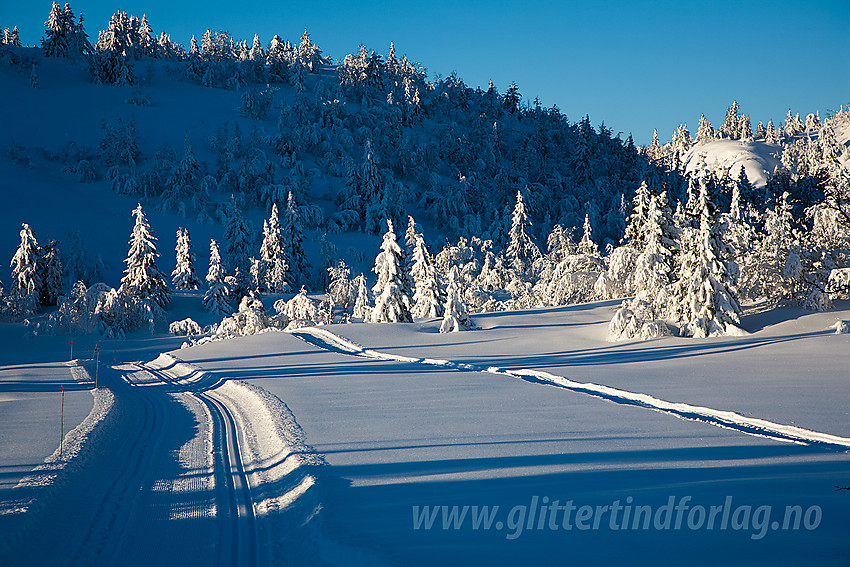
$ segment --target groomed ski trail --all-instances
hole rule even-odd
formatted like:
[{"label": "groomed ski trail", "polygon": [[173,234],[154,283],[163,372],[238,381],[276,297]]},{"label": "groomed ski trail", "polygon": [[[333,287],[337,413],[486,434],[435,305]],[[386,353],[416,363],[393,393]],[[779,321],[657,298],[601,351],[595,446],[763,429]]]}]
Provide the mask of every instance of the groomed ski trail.
[{"label": "groomed ski trail", "polygon": [[410,357],[385,353],[364,347],[320,327],[306,327],[288,331],[306,343],[329,351],[379,360],[424,364],[465,371],[482,372],[509,376],[530,382],[559,387],[600,398],[615,403],[645,408],[673,415],[679,418],[701,422],[746,434],[806,445],[819,445],[835,450],[850,451],[850,438],[838,436],[742,415],[738,413],[677,402],[671,402],[648,395],[588,382],[580,382],[546,372],[527,369],[509,369],[492,366],[488,367],[439,359]]},{"label": "groomed ski trail", "polygon": [[257,565],[259,545],[258,532],[250,484],[242,458],[240,431],[228,406],[211,391],[195,390],[190,389],[164,371],[149,364],[138,363],[139,369],[150,374],[165,384],[194,397],[206,406],[213,432],[213,452],[215,468],[216,515],[220,517],[217,556],[222,565]]}]

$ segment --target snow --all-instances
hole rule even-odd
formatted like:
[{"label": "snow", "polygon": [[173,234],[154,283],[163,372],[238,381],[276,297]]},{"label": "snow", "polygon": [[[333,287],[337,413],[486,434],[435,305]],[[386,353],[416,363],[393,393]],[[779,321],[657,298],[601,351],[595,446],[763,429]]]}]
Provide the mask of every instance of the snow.
[{"label": "snow", "polygon": [[[176,350],[186,338],[132,331],[122,340],[79,337],[70,363],[66,337],[33,336],[21,325],[0,324],[0,556],[11,564],[323,564],[533,564],[560,561],[653,564],[841,564],[847,559],[848,492],[833,490],[850,480],[850,390],[848,382],[850,302],[839,300],[829,314],[786,309],[744,311],[736,336],[696,339],[662,336],[645,341],[608,342],[608,324],[621,301],[472,316],[473,330],[440,334],[441,318],[404,323],[309,326],[319,316],[311,298],[273,295],[261,299],[291,308],[289,333],[274,327],[252,298],[220,334],[250,334]],[[0,215],[0,250],[12,256],[22,221],[29,223],[41,244],[79,229],[87,252],[104,255],[104,281],[118,285],[136,200],[114,193],[106,179],[84,184],[63,169],[59,154],[70,141],[94,152],[103,135],[100,125],[135,116],[143,171],[163,144],[179,149],[191,143],[204,175],[216,160],[208,142],[225,120],[238,125],[247,138],[276,132],[277,111],[258,121],[236,114],[244,92],[202,87],[177,79],[165,63],[141,62],[135,66],[150,106],[129,105],[130,87],[91,87],[86,69],[38,56],[38,89],[11,69],[0,68],[1,149],[20,143],[31,167],[0,156],[0,175],[10,183]],[[410,517],[425,506],[501,506],[500,522],[513,507],[559,500],[597,508],[628,500],[661,508],[671,498],[693,497],[692,505],[712,506],[732,498],[741,505],[772,506],[776,519],[789,504],[823,510],[818,529],[665,530],[561,529],[528,520],[526,529],[418,529]],[[683,158],[688,172],[701,164],[735,177],[742,166],[753,184],[762,187],[779,162],[780,146],[720,139],[694,148]],[[144,204],[152,231],[159,240],[159,270],[168,274],[175,263],[171,238],[179,227],[189,227],[202,266],[208,265],[207,241],[222,238],[223,227]],[[180,334],[196,335],[223,315],[202,311],[203,290],[176,292],[167,314]],[[342,181],[309,160],[298,175],[309,187],[297,200],[330,210]],[[356,274],[366,269],[380,242],[374,235],[334,234]],[[358,318],[366,318],[367,283],[357,280]],[[256,234],[269,212],[255,207],[245,213]],[[411,291],[397,273],[384,299]],[[100,341],[99,390],[93,390],[93,350]],[[306,257],[318,265],[318,239],[306,239]],[[66,389],[64,431],[59,431],[60,384]],[[850,126],[835,130],[841,144],[850,142]],[[486,255],[493,278],[500,258]],[[372,209],[367,221],[375,225],[385,217]],[[273,103],[292,97],[284,87]]]},{"label": "snow", "polygon": [[[120,544],[105,536],[94,539],[68,527],[61,540],[81,558],[97,558],[70,542],[77,536],[123,558],[134,557],[154,533],[167,533],[147,556],[178,559],[183,565],[213,562],[219,521],[227,517],[218,494],[225,484],[213,457],[219,438],[206,395],[227,407],[237,426],[241,459],[250,485],[260,557],[298,557],[297,564],[401,564],[408,565],[543,562],[562,556],[565,543],[575,561],[591,561],[604,549],[611,560],[641,563],[674,564],[693,548],[705,549],[688,563],[715,564],[727,558],[782,564],[836,564],[848,551],[841,534],[850,519],[842,494],[832,490],[849,477],[850,395],[846,386],[847,334],[833,335],[835,319],[850,319],[850,304],[839,301],[831,314],[786,309],[745,313],[741,320],[747,336],[700,339],[665,337],[645,342],[608,343],[607,324],[619,302],[608,302],[522,312],[473,315],[477,330],[454,334],[439,334],[440,319],[419,320],[412,324],[346,324],[269,332],[175,350],[181,339],[146,339],[141,333],[100,345],[116,359],[151,363],[112,363],[134,386],[121,386],[118,373],[100,372],[115,398],[111,421],[105,422],[96,453],[81,453],[76,473],[60,475],[61,483],[112,510],[112,484],[94,479],[125,479],[115,486],[132,485],[128,440],[151,459],[138,478],[144,487],[129,517],[118,506],[115,527],[90,511],[81,520],[102,529],[139,535]],[[412,507],[447,505],[501,506],[502,513],[544,497],[596,507],[631,498],[635,504],[662,507],[670,497],[692,496],[691,506],[721,505],[728,496],[741,505],[768,506],[779,516],[787,505],[820,506],[824,514],[818,529],[757,533],[751,530],[553,530],[413,529]],[[41,498],[42,505],[26,515],[35,527],[54,526],[77,500]],[[53,362],[54,379],[45,379],[35,368],[18,381],[33,390],[71,372],[72,366]],[[29,349],[47,348],[46,358],[60,358],[60,339],[37,336]],[[154,429],[147,429],[140,410],[152,402]],[[16,501],[0,488],[0,500],[7,509]],[[55,429],[50,422],[36,428],[42,435]],[[238,542],[219,549],[251,550]],[[55,449],[55,442],[33,463],[38,463]],[[13,429],[10,437],[23,440],[23,430]],[[10,372],[21,365],[8,356]],[[46,562],[55,555],[39,552]]]},{"label": "snow", "polygon": [[702,144],[698,144],[692,147],[684,157],[683,162],[686,174],[694,172],[700,167],[700,163],[704,160],[705,166],[721,175],[726,172],[735,180],[741,167],[745,168],[748,178],[754,187],[761,187],[765,185],[769,176],[781,165],[782,148],[778,145],[773,145],[758,141],[750,142],[743,142],[739,140],[717,140]]},{"label": "snow", "polygon": [[[183,349],[173,354],[220,377],[231,377],[260,387],[285,401],[303,431],[304,438],[330,465],[315,476],[322,499],[324,536],[350,546],[363,546],[392,563],[407,564],[543,561],[560,556],[567,540],[574,560],[589,560],[608,548],[612,560],[627,549],[632,562],[673,563],[695,545],[704,551],[688,563],[712,564],[730,557],[784,564],[832,564],[848,550],[838,541],[847,510],[831,489],[850,469],[846,450],[850,428],[842,366],[846,366],[847,340],[824,331],[831,315],[786,311],[744,315],[748,336],[698,340],[669,337],[641,343],[607,343],[606,326],[616,302],[472,317],[480,330],[454,335],[438,334],[439,319],[392,325],[349,324],[265,334]],[[666,502],[669,496],[685,494],[706,505],[733,499],[780,510],[797,503],[822,506],[824,521],[812,532],[768,532],[757,542],[745,532],[553,532],[530,530],[509,541],[504,531],[413,530],[410,516],[413,505],[501,505],[503,510],[528,503],[533,496],[567,499],[596,506],[629,496],[642,504]],[[748,380],[740,380],[742,363],[754,371]]]}]

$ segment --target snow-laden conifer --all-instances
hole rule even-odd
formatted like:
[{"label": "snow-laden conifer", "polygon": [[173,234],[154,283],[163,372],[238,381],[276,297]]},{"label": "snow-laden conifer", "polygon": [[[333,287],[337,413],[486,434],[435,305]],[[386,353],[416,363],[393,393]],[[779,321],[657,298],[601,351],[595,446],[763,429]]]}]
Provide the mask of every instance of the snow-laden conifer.
[{"label": "snow-laden conifer", "polygon": [[415,292],[413,298],[414,303],[411,309],[411,315],[415,318],[430,318],[442,316],[444,309],[445,299],[434,264],[426,247],[424,239],[421,234],[415,233],[413,239],[411,278],[414,283]]},{"label": "snow-laden conifer", "polygon": [[283,241],[285,248],[288,265],[287,282],[293,288],[307,285],[309,281],[309,271],[310,265],[305,252],[303,243],[304,237],[299,207],[297,206],[291,190],[287,198],[287,203],[282,232]]},{"label": "snow-laden conifer", "polygon": [[132,213],[135,218],[135,223],[129,243],[131,248],[125,261],[127,266],[118,291],[124,297],[142,300],[150,300],[163,309],[170,301],[170,292],[164,275],[156,265],[156,259],[159,255],[156,249],[156,238],[152,235],[149,224],[140,203]]},{"label": "snow-laden conifer", "polygon": [[741,333],[739,315],[741,311],[733,276],[729,266],[721,256],[721,244],[712,230],[706,182],[701,179],[698,203],[699,226],[688,230],[678,280],[673,288],[674,311],[679,315],[680,333],[684,336],[702,337]]},{"label": "snow-laden conifer", "polygon": [[59,247],[59,242],[55,240],[51,240],[39,250],[38,268],[42,285],[40,296],[41,304],[49,306],[56,305],[59,297],[62,293],[64,285],[63,284],[64,278],[63,269]]},{"label": "snow-laden conifer", "polygon": [[209,287],[203,299],[204,306],[206,310],[214,314],[228,314],[232,312],[232,307],[229,302],[230,290],[228,285],[225,281],[221,261],[219,246],[215,240],[211,238],[210,245],[210,254],[209,269],[206,278]]},{"label": "snow-laden conifer", "polygon": [[448,276],[447,297],[444,309],[444,314],[440,329],[440,333],[457,332],[471,328],[473,324],[468,314],[466,305],[458,288],[458,275],[457,268],[453,266]]},{"label": "snow-laden conifer", "polygon": [[645,229],[646,243],[635,262],[633,284],[637,292],[634,298],[624,301],[609,324],[609,333],[613,340],[636,338],[647,339],[669,334],[669,329],[664,320],[668,314],[669,293],[668,288],[672,271],[672,252],[664,246],[662,196],[652,196],[647,211],[647,220]]},{"label": "snow-laden conifer", "polygon": [[598,245],[593,241],[592,234],[592,227],[589,219],[589,215],[586,214],[584,220],[582,237],[577,247],[577,253],[593,256],[599,254]]},{"label": "snow-laden conifer", "polygon": [[510,267],[521,277],[526,277],[530,275],[532,265],[541,255],[540,251],[529,235],[527,231],[531,224],[527,216],[521,191],[517,191],[515,206],[512,215],[512,222],[505,254],[506,259]]},{"label": "snow-laden conifer", "polygon": [[175,250],[176,260],[176,266],[172,274],[172,284],[175,290],[195,290],[199,288],[201,282],[196,274],[194,266],[195,258],[191,248],[191,243],[188,229],[184,228],[179,228],[176,235],[176,246]]},{"label": "snow-laden conifer", "polygon": [[328,293],[331,304],[330,308],[332,317],[334,306],[339,306],[343,322],[348,322],[352,314],[351,310],[356,298],[356,290],[350,277],[350,267],[341,259],[335,266],[328,267]]},{"label": "snow-laden conifer", "polygon": [[359,319],[365,321],[370,320],[371,313],[370,296],[365,277],[361,272],[352,282],[352,286],[354,290],[355,300],[352,314],[353,318]]},{"label": "snow-laden conifer", "polygon": [[554,225],[547,239],[547,252],[549,259],[552,263],[558,263],[568,256],[576,253],[576,246],[572,239],[570,230],[564,228],[559,224]]},{"label": "snow-laden conifer", "polygon": [[230,290],[238,296],[243,295],[249,288],[251,265],[250,258],[251,254],[250,249],[251,236],[249,227],[242,214],[241,208],[233,197],[227,209],[225,227],[225,263],[229,272],[235,279],[236,289]]},{"label": "snow-laden conifer", "polygon": [[286,280],[287,270],[287,263],[286,254],[281,236],[281,228],[279,220],[277,204],[273,203],[269,219],[264,224],[264,237],[260,249],[259,284],[261,288],[271,293],[284,293],[290,288]]},{"label": "snow-laden conifer", "polygon": [[410,299],[404,292],[402,261],[402,252],[397,242],[391,221],[387,220],[388,230],[384,235],[381,247],[382,252],[377,255],[373,270],[377,276],[377,282],[372,290],[375,297],[375,305],[370,314],[370,321],[374,323],[391,322],[412,322],[410,311]]},{"label": "snow-laden conifer", "polygon": [[12,273],[12,283],[8,300],[10,310],[15,317],[26,317],[36,313],[40,303],[40,295],[43,285],[38,267],[40,254],[40,249],[31,229],[28,224],[23,223],[20,233],[21,241],[11,261]]}]

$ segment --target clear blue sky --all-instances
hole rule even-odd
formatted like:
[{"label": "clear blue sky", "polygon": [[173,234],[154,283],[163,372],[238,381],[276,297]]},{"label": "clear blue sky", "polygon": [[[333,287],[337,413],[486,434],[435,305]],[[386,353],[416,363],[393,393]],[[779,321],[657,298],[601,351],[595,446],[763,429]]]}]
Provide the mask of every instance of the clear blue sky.
[{"label": "clear blue sky", "polygon": [[[693,135],[701,112],[717,125],[733,98],[754,121],[782,121],[788,108],[803,115],[819,110],[822,115],[850,102],[850,0],[812,1],[668,1],[622,0],[570,2],[531,0],[454,2],[437,0],[427,2],[255,1],[72,0],[73,12],[83,11],[90,36],[94,39],[117,8],[139,16],[145,12],[155,32],[165,31],[185,46],[193,33],[199,37],[206,28],[229,30],[236,38],[250,40],[257,32],[265,46],[274,34],[295,41],[306,27],[325,54],[339,60],[363,44],[385,55],[390,41],[395,41],[397,52],[425,65],[431,78],[456,71],[468,85],[485,87],[491,78],[501,93],[515,80],[525,98],[539,97],[545,106],[557,105],[574,123],[587,113],[595,125],[603,121],[616,132],[633,133],[637,143],[648,143],[654,127],[665,141],[680,122],[686,122]],[[19,26],[23,42],[35,43],[40,40],[51,3],[47,0],[0,1],[0,26]]]}]

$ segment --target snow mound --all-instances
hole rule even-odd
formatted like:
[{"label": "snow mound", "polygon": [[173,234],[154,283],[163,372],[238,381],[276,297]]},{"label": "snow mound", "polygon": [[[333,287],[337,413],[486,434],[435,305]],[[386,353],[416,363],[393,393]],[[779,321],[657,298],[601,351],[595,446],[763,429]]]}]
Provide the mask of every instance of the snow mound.
[{"label": "snow mound", "polygon": [[850,320],[839,320],[834,324],[829,327],[835,329],[835,334],[850,334]]},{"label": "snow mound", "polygon": [[778,145],[767,144],[759,141],[745,142],[738,140],[718,140],[702,144],[695,145],[685,156],[683,160],[686,173],[693,173],[703,168],[715,171],[720,175],[728,172],[733,179],[737,177],[742,166],[746,171],[747,177],[754,187],[761,187],[765,185],[769,176],[781,165],[781,158],[782,148]]}]

